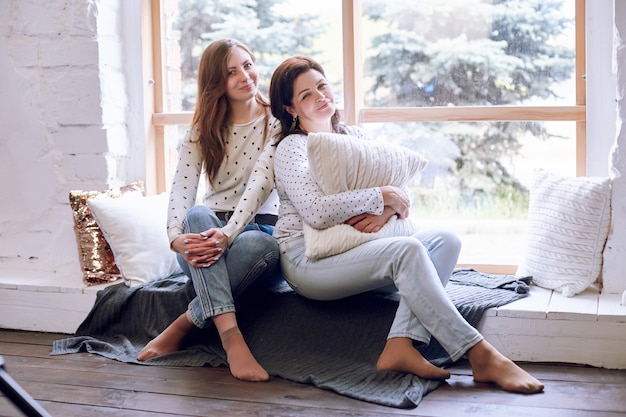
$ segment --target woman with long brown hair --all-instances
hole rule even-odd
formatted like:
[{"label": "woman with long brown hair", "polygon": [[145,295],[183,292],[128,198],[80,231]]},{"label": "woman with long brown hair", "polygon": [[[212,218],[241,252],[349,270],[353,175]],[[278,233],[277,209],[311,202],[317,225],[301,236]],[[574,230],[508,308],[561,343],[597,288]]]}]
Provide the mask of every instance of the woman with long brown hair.
[{"label": "woman with long brown hair", "polygon": [[[179,148],[179,158],[171,189],[167,227],[171,248],[177,252],[180,265],[193,282],[196,295],[184,313],[140,351],[137,358],[142,361],[178,350],[189,331],[195,327],[206,328],[214,324],[220,336],[232,375],[239,379],[250,381],[266,381],[270,376],[255,359],[238,327],[235,311],[234,298],[251,285],[270,284],[280,277],[278,269],[278,247],[271,235],[277,218],[278,200],[272,183],[270,187],[261,187],[252,200],[240,201],[245,189],[250,186],[250,179],[255,163],[263,153],[274,152],[272,139],[280,125],[270,113],[268,101],[258,89],[258,76],[255,57],[245,45],[233,39],[223,39],[212,42],[203,52],[198,73],[198,97],[192,124]],[[205,179],[206,191],[201,204],[196,205],[196,196],[201,178]]]},{"label": "woman with long brown hair", "polygon": [[275,184],[280,198],[280,212],[274,235],[281,249],[281,266],[285,278],[296,292],[307,298],[322,300],[338,299],[394,285],[400,295],[400,302],[384,347],[377,361],[378,370],[406,372],[428,379],[446,379],[451,375],[448,371],[428,362],[414,346],[414,342],[427,344],[433,335],[454,361],[466,355],[470,363],[475,381],[496,383],[509,392],[534,393],[544,390],[543,384],[500,353],[484,339],[482,335],[465,320],[448,297],[444,287],[458,259],[461,242],[453,234],[435,230],[420,230],[408,236],[381,237],[334,255],[312,259],[305,255],[304,223],[318,229],[346,222],[361,231],[376,231],[393,216],[408,217],[410,202],[403,188],[389,185],[351,190],[330,194],[323,193],[311,172],[307,143],[310,133],[324,132],[338,135],[339,139],[365,135],[357,127],[340,125],[333,92],[321,66],[310,58],[296,55],[284,61],[275,70],[270,83],[270,96],[272,112],[281,123],[282,128],[274,157]]}]

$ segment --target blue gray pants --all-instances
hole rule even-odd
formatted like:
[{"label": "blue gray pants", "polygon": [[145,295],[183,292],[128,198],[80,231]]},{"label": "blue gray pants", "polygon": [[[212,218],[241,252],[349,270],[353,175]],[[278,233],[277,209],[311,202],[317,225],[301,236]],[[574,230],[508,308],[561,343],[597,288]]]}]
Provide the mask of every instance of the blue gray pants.
[{"label": "blue gray pants", "polygon": [[[193,323],[200,328],[205,328],[212,325],[212,317],[221,314],[235,311],[234,299],[241,295],[245,289],[253,284],[264,285],[270,285],[282,279],[278,267],[279,251],[277,243],[272,236],[273,226],[250,223],[241,234],[237,236],[227,250],[216,263],[208,267],[197,268],[187,263],[182,256],[178,254],[178,261],[185,274],[191,278],[197,295],[189,304],[188,309]],[[198,205],[189,210],[183,223],[183,233],[199,233],[209,229],[222,227],[225,223],[217,217],[213,211],[205,206]],[[264,282],[255,282],[260,279]]]},{"label": "blue gray pants", "polygon": [[305,257],[304,237],[300,237],[281,243],[281,266],[285,278],[296,292],[308,298],[320,300],[338,299],[368,291],[387,288],[392,284],[400,293],[400,303],[387,338],[406,337],[425,343],[434,335],[453,360],[457,360],[470,348],[483,339],[481,334],[465,320],[450,300],[444,288],[456,264],[461,245],[457,236],[446,231],[421,231],[413,236],[382,238],[365,243],[341,254],[315,260]]}]

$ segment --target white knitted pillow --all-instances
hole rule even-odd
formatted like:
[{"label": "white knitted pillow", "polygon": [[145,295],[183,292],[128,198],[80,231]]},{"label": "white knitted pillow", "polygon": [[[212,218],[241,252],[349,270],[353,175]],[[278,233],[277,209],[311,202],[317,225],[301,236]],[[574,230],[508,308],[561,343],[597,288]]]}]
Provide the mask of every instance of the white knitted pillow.
[{"label": "white knitted pillow", "polygon": [[170,248],[166,230],[167,210],[170,196],[166,193],[156,195],[146,196],[134,194],[125,194],[118,198],[110,198],[104,194],[87,200],[87,204],[95,220],[102,231],[114,254],[115,261],[127,286],[133,286],[182,272],[177,260],[176,255]]},{"label": "white knitted pillow", "polygon": [[611,213],[610,200],[610,179],[602,177],[582,177],[572,178],[559,176],[542,169],[535,171],[530,193],[527,240],[524,258],[517,271],[517,275],[522,276],[532,275],[534,285],[559,291],[566,297],[571,297],[583,291],[598,279],[601,272],[602,262],[602,254],[608,234]]},{"label": "white knitted pillow", "polygon": [[[401,146],[358,138],[353,136],[329,133],[309,133],[307,141],[307,148],[309,163],[312,175],[324,194],[328,195],[346,191],[387,185],[404,186],[427,165],[427,161],[418,153]],[[315,229],[304,223],[303,229],[305,241],[305,255],[313,259],[325,257],[346,251],[365,242],[382,237],[411,235],[417,231],[417,226],[409,219],[399,219],[394,215],[378,233],[363,233],[346,224],[339,224],[326,229]]]}]

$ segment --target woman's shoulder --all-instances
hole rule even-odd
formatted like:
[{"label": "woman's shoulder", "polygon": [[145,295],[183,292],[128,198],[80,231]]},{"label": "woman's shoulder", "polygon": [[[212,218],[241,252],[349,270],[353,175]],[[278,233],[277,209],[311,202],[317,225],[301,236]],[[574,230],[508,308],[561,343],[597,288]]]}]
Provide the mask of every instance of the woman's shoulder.
[{"label": "woman's shoulder", "polygon": [[200,134],[200,126],[197,125],[199,124],[193,124],[195,125],[190,125],[185,132],[185,133],[182,140],[183,143],[188,142],[186,143],[199,142]]},{"label": "woman's shoulder", "polygon": [[273,135],[281,131],[281,124],[279,120],[271,114],[270,114],[268,118],[268,124],[271,134]]},{"label": "woman's shoulder", "polygon": [[177,148],[178,146],[179,152],[182,148],[189,149],[195,149],[199,146],[200,138],[200,132],[198,126],[189,126],[182,137],[178,141]]},{"label": "woman's shoulder", "polygon": [[361,138],[367,139],[368,137],[364,130],[361,128],[357,126],[353,125],[348,126],[344,125],[340,125],[343,127],[344,131],[345,134]]},{"label": "woman's shoulder", "polygon": [[277,145],[277,149],[295,148],[306,147],[306,143],[307,135],[299,133],[291,133],[286,136],[279,141]]},{"label": "woman's shoulder", "polygon": [[308,137],[308,135],[303,133],[289,133],[283,140],[283,141],[296,142],[305,142]]},{"label": "woman's shoulder", "polygon": [[278,125],[280,125],[280,121],[270,112],[269,111],[268,116],[269,124],[273,126]]}]

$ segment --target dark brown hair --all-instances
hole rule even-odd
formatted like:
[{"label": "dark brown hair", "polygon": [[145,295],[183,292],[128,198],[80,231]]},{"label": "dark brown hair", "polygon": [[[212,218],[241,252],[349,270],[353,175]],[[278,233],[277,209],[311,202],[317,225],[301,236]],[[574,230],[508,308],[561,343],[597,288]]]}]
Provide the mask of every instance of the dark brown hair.
[{"label": "dark brown hair", "polygon": [[[325,77],[325,73],[321,65],[314,60],[304,56],[293,56],[282,62],[274,71],[271,79],[269,91],[272,115],[281,122],[281,130],[278,135],[277,143],[290,134],[297,133],[304,134],[309,133],[302,129],[298,122],[292,130],[293,118],[286,108],[293,105],[294,87],[295,80],[302,74],[314,69],[319,72]],[[339,128],[339,114],[337,110],[330,120],[334,131],[344,130]]]}]

